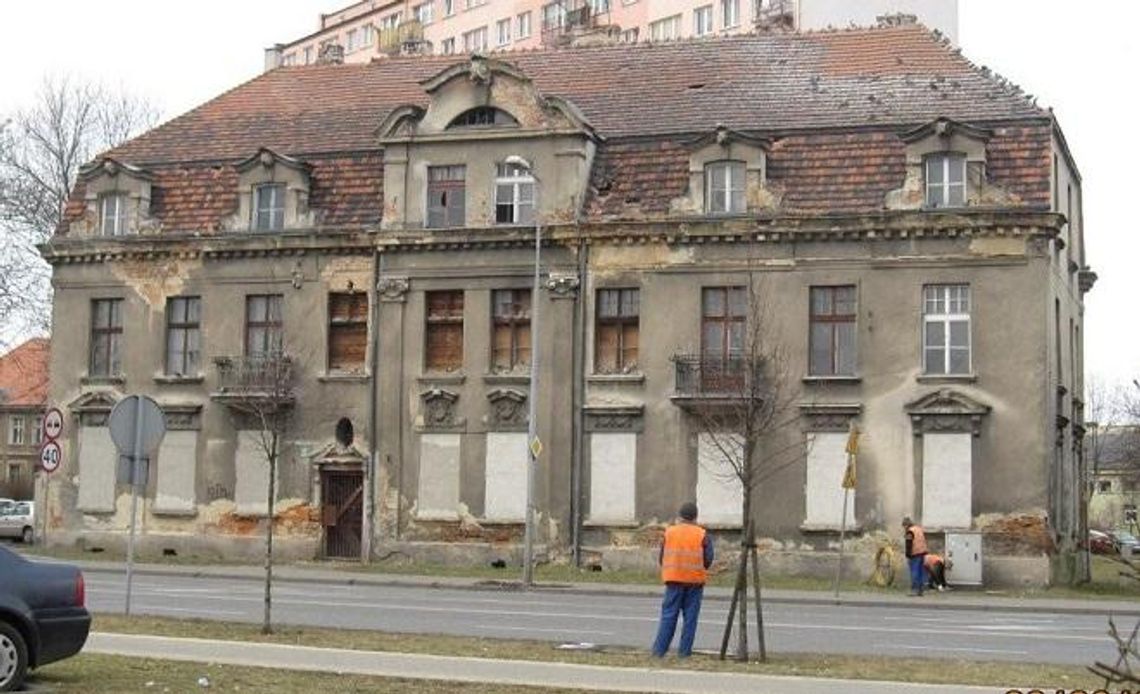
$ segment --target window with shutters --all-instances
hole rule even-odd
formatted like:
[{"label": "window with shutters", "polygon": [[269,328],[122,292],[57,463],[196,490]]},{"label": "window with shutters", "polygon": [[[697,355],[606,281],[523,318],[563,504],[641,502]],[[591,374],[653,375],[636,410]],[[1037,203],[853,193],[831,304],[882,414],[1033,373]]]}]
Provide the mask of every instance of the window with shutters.
[{"label": "window with shutters", "polygon": [[272,295],[250,295],[246,297],[246,357],[266,357],[281,354],[283,342],[283,331],[282,310],[283,296],[278,294]]},{"label": "window with shutters", "polygon": [[346,292],[342,293],[330,293],[328,301],[329,324],[328,339],[328,369],[332,371],[356,373],[364,373],[367,347],[368,295],[364,292]]},{"label": "window with shutters", "polygon": [[121,374],[120,344],[123,330],[122,323],[122,299],[97,299],[92,301],[92,312],[89,372],[90,376],[117,376]]},{"label": "window with shutters", "polygon": [[449,372],[461,370],[463,362],[463,319],[464,295],[462,290],[446,290],[426,292],[425,341],[425,370],[430,371],[438,371]]},{"label": "window with shutters", "polygon": [[813,376],[853,376],[855,372],[855,353],[856,301],[855,286],[811,287],[810,296],[809,374]]},{"label": "window with shutters", "polygon": [[199,374],[200,354],[200,297],[173,297],[168,299],[166,312],[167,324],[166,374],[174,376],[193,376]]},{"label": "window with shutters", "polygon": [[529,367],[531,360],[531,337],[530,326],[531,304],[531,291],[527,289],[494,290],[492,297],[493,314],[492,319],[492,372],[508,372],[520,367]]},{"label": "window with shutters", "polygon": [[595,333],[595,372],[601,374],[616,374],[636,372],[638,368],[639,326],[639,290],[635,288],[623,289],[598,289],[596,300]]},{"label": "window with shutters", "polygon": [[449,166],[433,166],[428,168],[428,210],[427,227],[432,228],[456,227],[465,225],[465,165],[451,165]]}]

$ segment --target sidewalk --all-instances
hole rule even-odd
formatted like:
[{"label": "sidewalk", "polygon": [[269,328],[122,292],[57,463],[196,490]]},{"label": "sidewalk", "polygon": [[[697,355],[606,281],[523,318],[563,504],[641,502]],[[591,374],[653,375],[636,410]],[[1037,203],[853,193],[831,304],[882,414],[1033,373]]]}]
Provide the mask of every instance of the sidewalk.
[{"label": "sidewalk", "polygon": [[930,694],[991,693],[1000,688],[800,677],[750,675],[653,668],[629,668],[362,651],[122,634],[91,633],[84,651],[90,653],[297,670],[345,673],[374,676],[581,689],[595,691],[656,692],[671,694],[762,694],[768,692],[783,694],[821,694],[842,691],[848,694]]},{"label": "sidewalk", "polygon": [[[1002,596],[974,590],[959,590],[943,593],[931,592],[921,599],[910,598],[901,590],[896,594],[841,592],[838,600],[830,591],[767,589],[764,593],[765,602],[813,605],[831,605],[840,604],[858,606],[981,610],[1011,612],[1044,612],[1066,614],[1096,614],[1140,617],[1140,600],[1104,599],[1019,598]],[[480,578],[373,573],[337,570],[329,568],[283,565],[274,569],[275,580],[282,582],[309,582],[333,584],[432,587],[458,589],[521,589],[519,582],[512,577],[503,581]],[[235,579],[260,579],[265,576],[262,566],[136,564],[134,575],[207,577]],[[538,591],[606,595],[638,595],[659,596],[660,588],[653,585],[596,583],[539,583],[532,589]],[[71,561],[87,573],[125,573],[125,565],[120,562],[90,561]],[[709,586],[705,592],[705,600],[731,600],[731,588]]]}]

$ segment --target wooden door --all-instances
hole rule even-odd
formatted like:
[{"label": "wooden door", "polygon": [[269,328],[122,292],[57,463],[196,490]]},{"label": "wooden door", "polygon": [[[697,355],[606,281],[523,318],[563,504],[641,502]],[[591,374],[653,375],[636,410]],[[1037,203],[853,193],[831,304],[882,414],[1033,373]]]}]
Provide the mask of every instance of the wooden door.
[{"label": "wooden door", "polygon": [[323,553],[326,558],[349,559],[360,559],[363,521],[363,475],[361,470],[325,469],[321,471],[321,487],[322,505],[321,509],[323,532]]}]

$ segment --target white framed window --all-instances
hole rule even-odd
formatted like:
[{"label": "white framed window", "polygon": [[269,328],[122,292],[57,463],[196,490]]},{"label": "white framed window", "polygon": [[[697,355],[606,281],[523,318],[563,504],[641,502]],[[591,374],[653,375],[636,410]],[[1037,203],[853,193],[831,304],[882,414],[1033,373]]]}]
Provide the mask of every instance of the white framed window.
[{"label": "white framed window", "polygon": [[620,41],[623,43],[636,43],[639,38],[639,27],[634,27],[634,28],[623,30],[620,36]]},{"label": "white framed window", "polygon": [[590,0],[591,9],[593,15],[608,13],[610,10],[610,0]]},{"label": "white framed window", "polygon": [[529,170],[521,165],[501,163],[497,166],[496,189],[496,224],[515,224],[528,225],[533,223],[534,219],[535,189],[534,178]]},{"label": "white framed window", "polygon": [[970,320],[971,304],[969,284],[950,285],[928,285],[923,288],[923,335],[924,373],[932,375],[947,374],[971,374],[971,331]]},{"label": "white framed window", "polygon": [[313,48],[310,46],[308,46],[303,49],[303,60],[305,65],[308,65],[312,63],[313,55]]},{"label": "white framed window", "polygon": [[38,446],[43,442],[43,416],[38,416],[33,419],[32,440],[32,444]]},{"label": "white framed window", "polygon": [[433,20],[433,12],[434,2],[429,1],[415,6],[413,10],[415,18],[423,25],[431,24]]},{"label": "white framed window", "polygon": [[512,22],[510,18],[499,20],[496,24],[496,46],[505,46],[511,42],[511,26]]},{"label": "white framed window", "polygon": [[11,445],[24,445],[25,441],[25,417],[18,415],[12,415],[9,420],[9,432],[8,443]]},{"label": "white framed window", "polygon": [[285,55],[282,61],[282,66],[292,66],[296,64],[296,53],[290,53]]},{"label": "white framed window", "polygon": [[720,4],[721,14],[721,26],[726,29],[737,27],[740,23],[740,0],[721,0]]},{"label": "white framed window", "polygon": [[455,0],[443,0],[443,16],[448,17],[455,15]]},{"label": "white framed window", "polygon": [[456,53],[456,40],[454,37],[450,37],[441,41],[441,51],[443,55],[450,55]]},{"label": "white framed window", "polygon": [[101,196],[101,233],[105,236],[117,236],[126,234],[128,229],[127,216],[128,199],[126,194],[117,193]]},{"label": "white framed window", "polygon": [[681,34],[681,25],[682,15],[678,14],[673,16],[661,19],[650,23],[649,28],[650,39],[653,41],[671,40],[679,38]]},{"label": "white framed window", "polygon": [[518,39],[523,39],[531,37],[531,19],[532,13],[528,11],[523,13],[518,14],[516,18],[516,34]]},{"label": "white framed window", "polygon": [[713,5],[706,5],[693,10],[693,36],[700,37],[711,34],[714,30],[713,15]]},{"label": "white framed window", "polygon": [[469,53],[485,51],[488,49],[488,28],[485,26],[463,33],[463,47],[465,52]]},{"label": "white framed window", "polygon": [[284,211],[285,185],[278,183],[256,185],[254,189],[253,222],[253,231],[274,231],[284,229]]},{"label": "white framed window", "polygon": [[542,29],[546,31],[559,28],[564,25],[566,16],[566,9],[561,1],[545,3],[542,8]]},{"label": "white framed window", "polygon": [[358,29],[352,29],[347,32],[346,39],[346,52],[354,52],[359,46]]},{"label": "white framed window", "polygon": [[374,44],[375,40],[375,30],[372,24],[366,24],[361,29],[361,41],[363,46],[370,46]]},{"label": "white framed window", "polygon": [[383,30],[395,29],[399,26],[401,19],[401,12],[397,12],[384,17],[380,20],[380,29]]},{"label": "white framed window", "polygon": [[937,153],[928,155],[925,159],[926,185],[926,205],[931,208],[962,207],[966,202],[966,156],[959,153]]},{"label": "white framed window", "polygon": [[712,162],[706,165],[705,173],[706,185],[706,210],[711,214],[733,214],[745,212],[745,163],[741,161],[727,160]]}]

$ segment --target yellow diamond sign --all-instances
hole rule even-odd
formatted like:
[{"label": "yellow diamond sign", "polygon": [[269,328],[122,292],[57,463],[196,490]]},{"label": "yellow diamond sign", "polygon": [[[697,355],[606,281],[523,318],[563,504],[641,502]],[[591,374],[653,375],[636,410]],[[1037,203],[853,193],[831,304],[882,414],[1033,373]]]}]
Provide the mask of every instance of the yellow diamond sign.
[{"label": "yellow diamond sign", "polygon": [[541,454],[543,449],[543,445],[541,441],[537,435],[532,439],[529,447],[533,457],[537,459]]}]

